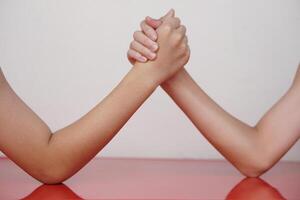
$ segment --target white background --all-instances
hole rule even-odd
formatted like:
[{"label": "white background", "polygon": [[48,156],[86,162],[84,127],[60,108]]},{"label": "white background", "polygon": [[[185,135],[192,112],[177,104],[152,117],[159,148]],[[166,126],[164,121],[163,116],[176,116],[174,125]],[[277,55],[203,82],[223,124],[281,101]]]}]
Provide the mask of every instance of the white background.
[{"label": "white background", "polygon": [[[130,68],[125,55],[133,33],[138,27],[140,21],[147,15],[158,17],[165,13],[169,8],[174,8],[184,24],[187,26],[192,55],[187,69],[204,90],[227,111],[250,125],[254,125],[262,116],[284,93],[288,89],[300,60],[300,0],[271,0],[225,1],[217,0],[195,1],[127,0],[101,1],[83,0],[79,1],[65,0],[42,1],[38,0],[17,1],[11,0],[0,0],[0,64],[9,82],[18,94],[48,125],[54,131],[69,124],[83,115],[109,93]],[[209,158],[221,158],[220,154],[208,143],[162,90],[158,88],[107,147],[99,155],[103,156],[126,157]],[[298,142],[283,159],[289,160],[300,160],[300,143]]]}]

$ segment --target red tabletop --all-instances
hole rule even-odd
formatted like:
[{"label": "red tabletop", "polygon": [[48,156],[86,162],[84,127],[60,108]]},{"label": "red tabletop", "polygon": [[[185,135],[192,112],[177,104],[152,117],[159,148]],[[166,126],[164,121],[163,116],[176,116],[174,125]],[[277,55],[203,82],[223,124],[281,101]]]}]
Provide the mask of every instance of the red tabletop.
[{"label": "red tabletop", "polygon": [[57,185],[43,185],[28,175],[7,158],[0,158],[0,199],[58,199],[244,199],[266,200],[277,199],[300,199],[300,162],[280,162],[271,170],[259,179],[253,178],[245,178],[231,166],[228,162],[219,160],[179,160],[157,159],[136,159],[98,158],[93,160],[89,164],[63,184]]}]

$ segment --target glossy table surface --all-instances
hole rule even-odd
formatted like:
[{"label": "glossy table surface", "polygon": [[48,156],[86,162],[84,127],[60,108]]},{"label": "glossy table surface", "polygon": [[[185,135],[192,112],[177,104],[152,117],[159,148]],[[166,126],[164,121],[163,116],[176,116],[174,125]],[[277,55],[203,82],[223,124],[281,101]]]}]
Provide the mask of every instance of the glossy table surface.
[{"label": "glossy table surface", "polygon": [[148,159],[132,159],[102,158],[94,159],[80,171],[63,184],[57,185],[43,185],[29,176],[12,162],[5,158],[0,158],[0,199],[67,199],[243,199],[241,200],[252,199],[256,200],[263,199],[269,200],[276,199],[300,199],[300,162],[280,162],[259,179],[253,178],[245,178],[241,175],[226,161],[210,160],[182,160]]}]

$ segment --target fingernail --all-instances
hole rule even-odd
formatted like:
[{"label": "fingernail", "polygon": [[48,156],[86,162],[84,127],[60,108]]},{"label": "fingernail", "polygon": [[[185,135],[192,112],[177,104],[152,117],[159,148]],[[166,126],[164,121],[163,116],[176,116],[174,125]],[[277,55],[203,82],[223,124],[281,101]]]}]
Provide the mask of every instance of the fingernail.
[{"label": "fingernail", "polygon": [[158,49],[158,45],[157,44],[153,44],[152,46],[151,44],[151,48],[154,52],[155,51]]},{"label": "fingernail", "polygon": [[150,55],[150,59],[154,59],[156,56],[156,54],[152,53],[148,54]]},{"label": "fingernail", "polygon": [[147,60],[148,59],[142,56],[140,56],[139,59],[140,62],[146,62]]}]

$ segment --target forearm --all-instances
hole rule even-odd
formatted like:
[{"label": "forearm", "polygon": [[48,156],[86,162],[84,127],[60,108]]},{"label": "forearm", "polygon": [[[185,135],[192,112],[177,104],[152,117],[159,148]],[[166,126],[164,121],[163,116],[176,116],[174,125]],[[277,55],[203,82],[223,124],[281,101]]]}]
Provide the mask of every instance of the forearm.
[{"label": "forearm", "polygon": [[156,88],[157,84],[136,67],[134,67],[125,77],[115,89],[100,103],[86,115],[78,121],[54,134],[49,143],[49,157],[53,159],[54,163],[58,161],[64,165],[71,176],[73,174],[84,165],[110,141],[142,104]]},{"label": "forearm", "polygon": [[[238,120],[225,111],[212,100],[193,80],[185,70],[183,70],[171,79],[164,83],[162,87],[191,120],[198,129],[223,156],[227,159],[243,173],[249,176],[255,176],[261,174],[263,170],[272,166],[288,149],[293,143],[293,137],[296,138],[295,131],[289,131],[292,136],[287,139],[280,139],[281,131],[283,130],[275,130],[270,118],[271,116],[276,119],[279,120],[282,114],[280,108],[278,114],[272,114],[268,113],[263,119],[258,127],[252,127]],[[273,149],[280,145],[282,146],[279,151]],[[279,107],[283,107],[282,102]],[[285,126],[281,123],[281,127]]]},{"label": "forearm", "polygon": [[257,135],[255,129],[243,123],[230,115],[219,106],[199,87],[185,70],[182,71],[162,85],[162,87],[190,119],[197,128],[210,142],[214,146],[228,159],[234,164],[237,164],[243,158],[249,158],[249,154],[251,155]]},{"label": "forearm", "polygon": [[20,100],[7,83],[0,91],[0,133],[1,137],[0,146],[2,151],[28,173],[43,182],[50,183],[57,183],[62,181],[72,175],[88,162],[94,156],[110,141],[139,107],[155,89],[159,83],[145,72],[146,67],[150,67],[144,65],[136,65],[131,70],[118,85],[106,98],[83,117],[76,122],[52,134],[50,130],[44,122],[27,107],[25,103]]}]

